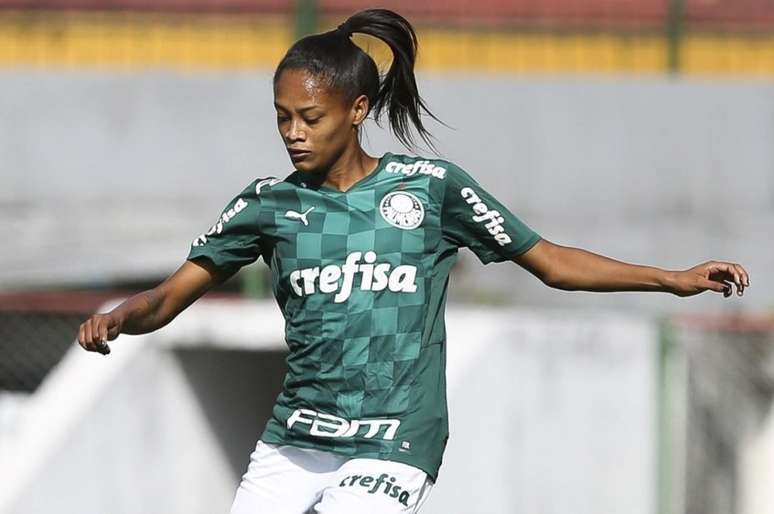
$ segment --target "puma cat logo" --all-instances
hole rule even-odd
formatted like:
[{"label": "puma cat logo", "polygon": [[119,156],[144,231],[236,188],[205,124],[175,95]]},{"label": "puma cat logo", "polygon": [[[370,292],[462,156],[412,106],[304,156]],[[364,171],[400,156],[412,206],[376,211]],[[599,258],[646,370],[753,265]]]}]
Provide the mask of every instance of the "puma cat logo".
[{"label": "puma cat logo", "polygon": [[315,208],[311,207],[303,213],[299,213],[292,210],[288,210],[285,215],[286,218],[291,219],[300,220],[306,227],[309,224],[306,216]]}]

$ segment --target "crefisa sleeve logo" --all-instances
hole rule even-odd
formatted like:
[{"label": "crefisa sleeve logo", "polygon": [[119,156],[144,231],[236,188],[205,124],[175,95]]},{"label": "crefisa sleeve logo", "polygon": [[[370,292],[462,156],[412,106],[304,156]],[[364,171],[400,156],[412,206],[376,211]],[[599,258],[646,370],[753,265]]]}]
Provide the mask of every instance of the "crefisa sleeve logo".
[{"label": "crefisa sleeve logo", "polygon": [[422,204],[416,196],[410,193],[403,191],[394,191],[384,196],[380,203],[379,210],[384,220],[391,225],[400,229],[409,230],[416,228],[421,224],[424,218],[424,209]]}]

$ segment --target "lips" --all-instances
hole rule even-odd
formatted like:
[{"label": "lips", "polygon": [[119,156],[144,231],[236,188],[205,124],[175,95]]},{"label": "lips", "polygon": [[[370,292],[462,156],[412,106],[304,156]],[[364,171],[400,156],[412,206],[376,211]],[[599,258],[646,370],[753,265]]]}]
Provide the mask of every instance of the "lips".
[{"label": "lips", "polygon": [[293,149],[289,148],[288,151],[290,156],[292,160],[302,159],[310,155],[312,153],[308,150],[298,149]]}]

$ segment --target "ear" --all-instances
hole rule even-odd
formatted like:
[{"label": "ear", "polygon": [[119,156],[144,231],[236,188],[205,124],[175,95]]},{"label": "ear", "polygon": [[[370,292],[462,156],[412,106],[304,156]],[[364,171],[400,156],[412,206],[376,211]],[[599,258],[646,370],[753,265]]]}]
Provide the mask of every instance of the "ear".
[{"label": "ear", "polygon": [[369,112],[370,108],[370,104],[368,99],[366,95],[361,95],[355,99],[352,106],[352,122],[354,126],[358,126],[363,123],[367,116]]}]

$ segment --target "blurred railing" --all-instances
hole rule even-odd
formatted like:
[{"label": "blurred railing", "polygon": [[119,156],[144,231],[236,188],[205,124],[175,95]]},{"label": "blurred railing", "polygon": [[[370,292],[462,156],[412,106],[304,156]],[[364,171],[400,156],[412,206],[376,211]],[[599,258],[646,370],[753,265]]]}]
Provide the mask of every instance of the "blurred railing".
[{"label": "blurred railing", "polygon": [[774,497],[769,493],[774,463],[770,457],[774,432],[774,316],[738,313],[729,315],[699,314],[675,316],[669,322],[664,341],[668,354],[661,373],[666,395],[661,398],[661,503],[660,513],[700,514],[757,513],[772,512]]},{"label": "blurred railing", "polygon": [[[556,0],[424,1],[399,0],[382,4],[403,14],[417,26],[421,43],[420,66],[427,69],[539,73],[687,73],[774,76],[774,3],[770,0]],[[162,67],[180,69],[236,69],[272,68],[295,38],[301,34],[330,27],[370,4],[358,0],[95,0],[0,0],[0,65],[131,68]]]}]

